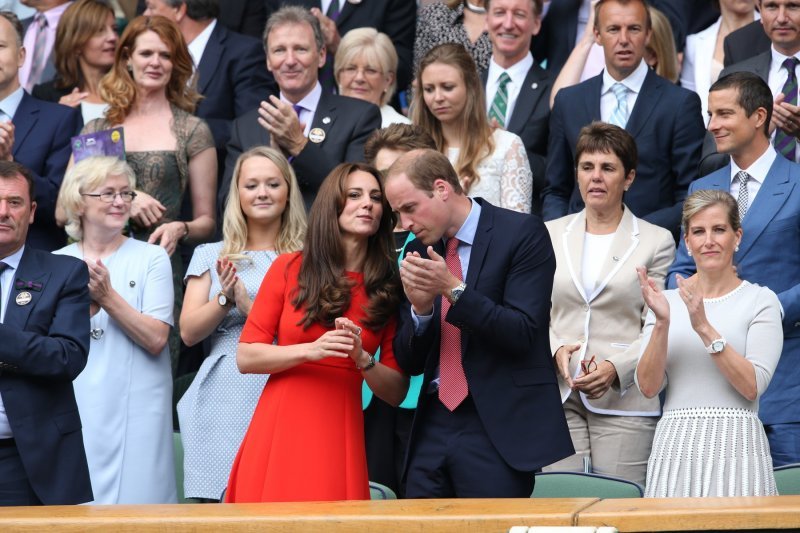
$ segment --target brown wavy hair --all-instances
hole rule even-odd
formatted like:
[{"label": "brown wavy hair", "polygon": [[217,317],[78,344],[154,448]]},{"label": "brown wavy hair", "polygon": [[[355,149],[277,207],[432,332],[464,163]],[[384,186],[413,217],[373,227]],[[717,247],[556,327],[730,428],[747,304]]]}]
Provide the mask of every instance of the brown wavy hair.
[{"label": "brown wavy hair", "polygon": [[170,50],[170,59],[172,63],[171,77],[166,88],[166,97],[170,103],[188,113],[193,113],[201,96],[196,89],[196,80],[193,76],[193,63],[183,36],[175,23],[162,16],[140,16],[130,22],[123,33],[117,48],[114,65],[109,73],[100,82],[100,96],[110,104],[105,116],[111,124],[119,124],[123,122],[135,103],[138,94],[137,85],[127,68],[127,64],[134,50],[136,39],[145,32],[154,31]]},{"label": "brown wavy hair", "polygon": [[70,88],[76,86],[83,89],[86,81],[80,67],[79,56],[84,47],[93,36],[104,29],[109,13],[114,19],[114,13],[107,3],[101,0],[77,0],[66,9],[60,18],[56,31],[54,49],[56,70],[58,74],[54,85],[59,88]]},{"label": "brown wavy hair", "polygon": [[461,136],[459,153],[454,165],[466,192],[481,179],[475,167],[495,150],[492,135],[492,129],[487,118],[484,92],[475,61],[461,44],[442,44],[431,49],[421,60],[417,73],[417,90],[415,90],[412,108],[412,123],[419,125],[433,137],[438,150],[443,153],[446,147],[441,123],[432,113],[425,104],[423,94],[422,74],[427,67],[436,63],[451,66],[461,73],[466,89],[466,104],[461,116],[461,123],[459,129]]},{"label": "brown wavy hair", "polygon": [[373,330],[379,330],[394,316],[400,301],[399,276],[393,236],[394,218],[384,192],[384,187],[379,171],[363,163],[342,163],[333,169],[323,182],[311,207],[297,287],[292,302],[296,309],[305,308],[305,314],[299,324],[306,328],[317,322],[329,327],[333,326],[334,319],[343,315],[350,305],[353,284],[344,273],[345,251],[342,242],[342,232],[338,220],[347,199],[347,178],[356,171],[366,172],[375,177],[381,192],[383,212],[377,232],[368,239],[366,258],[363,269],[364,285],[369,302],[365,309],[366,317],[364,325]]}]

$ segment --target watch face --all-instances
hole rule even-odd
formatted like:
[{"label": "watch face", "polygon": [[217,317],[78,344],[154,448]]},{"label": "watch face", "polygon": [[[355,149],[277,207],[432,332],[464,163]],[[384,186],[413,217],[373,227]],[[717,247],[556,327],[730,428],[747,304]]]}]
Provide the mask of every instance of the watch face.
[{"label": "watch face", "polygon": [[228,302],[228,300],[225,294],[219,294],[218,297],[218,301],[219,305],[224,306],[226,306]]},{"label": "watch face", "polygon": [[723,341],[720,340],[716,341],[712,344],[712,349],[714,353],[718,353],[724,350],[725,344]]}]

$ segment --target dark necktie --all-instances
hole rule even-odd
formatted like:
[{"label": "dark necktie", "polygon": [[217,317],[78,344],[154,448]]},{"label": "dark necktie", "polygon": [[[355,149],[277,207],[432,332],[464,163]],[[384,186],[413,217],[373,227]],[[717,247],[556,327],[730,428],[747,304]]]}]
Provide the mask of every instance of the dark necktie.
[{"label": "dark necktie", "polygon": [[[454,411],[463,401],[468,393],[468,386],[462,363],[461,342],[461,330],[445,320],[450,304],[446,298],[442,297],[441,302],[440,372],[439,399],[450,411]],[[457,251],[458,239],[454,237],[447,240],[445,262],[451,273],[459,279],[463,279],[461,265]]]},{"label": "dark necktie", "polygon": [[[320,70],[319,80],[322,87],[330,89],[330,92],[335,93],[336,80],[334,78],[333,66],[334,56],[330,51],[327,52],[325,64]],[[336,22],[340,14],[339,0],[331,0],[331,1],[325,14],[327,17]]]},{"label": "dark necktie", "polygon": [[[787,69],[787,79],[782,89],[784,96],[784,101],[793,105],[797,105],[798,101],[798,82],[796,74],[796,68],[800,61],[795,57],[790,57],[783,62],[782,67]],[[785,157],[791,161],[795,161],[795,157],[797,142],[794,136],[788,134],[779,128],[776,132],[774,143],[775,149]]]}]

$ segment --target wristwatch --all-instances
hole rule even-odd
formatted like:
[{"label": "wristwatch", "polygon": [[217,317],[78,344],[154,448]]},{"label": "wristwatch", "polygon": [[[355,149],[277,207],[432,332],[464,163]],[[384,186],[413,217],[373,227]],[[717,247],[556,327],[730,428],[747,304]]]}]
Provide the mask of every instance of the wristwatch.
[{"label": "wristwatch", "polygon": [[709,354],[716,354],[720,353],[725,349],[727,342],[724,338],[720,338],[712,341],[710,345],[705,348]]},{"label": "wristwatch", "polygon": [[466,282],[462,282],[457,286],[450,290],[448,299],[451,305],[451,306],[455,304],[464,292],[466,288]]},{"label": "wristwatch", "polygon": [[370,357],[368,362],[364,367],[360,367],[356,365],[357,369],[363,371],[367,371],[371,369],[376,365],[376,361],[373,355],[372,355],[368,353],[366,354]]},{"label": "wristwatch", "polygon": [[222,307],[229,307],[233,305],[235,303],[222,291],[220,291],[217,295],[217,303]]}]

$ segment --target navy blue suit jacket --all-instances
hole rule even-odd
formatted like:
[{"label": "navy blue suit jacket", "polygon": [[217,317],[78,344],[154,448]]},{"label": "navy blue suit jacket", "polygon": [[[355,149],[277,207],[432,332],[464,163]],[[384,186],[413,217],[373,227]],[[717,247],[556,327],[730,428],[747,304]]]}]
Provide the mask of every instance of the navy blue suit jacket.
[{"label": "navy blue suit jacket", "polygon": [[[743,236],[734,260],[738,274],[742,279],[768,287],[777,294],[783,308],[784,345],[782,354],[769,387],[759,400],[759,416],[765,424],[800,422],[800,334],[800,166],[778,155],[742,222]],[[729,165],[694,182],[688,191],[716,189],[729,192],[731,183],[731,167]],[[688,256],[685,241],[681,238],[674,262],[668,274],[668,287],[675,288],[675,273],[687,277],[695,272],[695,262]]]},{"label": "navy blue suit jacket", "polygon": [[71,257],[58,256],[26,246],[14,279],[40,283],[41,290],[28,290],[33,299],[27,305],[18,305],[15,298],[21,291],[13,288],[6,298],[6,312],[0,331],[0,391],[16,444],[30,484],[43,504],[79,504],[93,499],[81,430],[81,423],[72,383],[86,365],[89,349],[89,311],[88,270],[83,262]]},{"label": "navy blue suit jacket", "polygon": [[198,104],[195,114],[206,121],[210,128],[218,150],[223,150],[220,160],[224,161],[224,149],[230,137],[231,125],[235,118],[256,107],[271,94],[278,94],[277,84],[266,68],[266,60],[263,45],[258,39],[236,33],[226,28],[218,22],[212,32],[197,68],[198,80],[198,90],[204,97]]},{"label": "navy blue suit jacket", "polygon": [[37,206],[35,218],[28,231],[27,245],[50,251],[63,247],[66,243],[66,233],[55,223],[55,206],[57,197],[71,153],[71,137],[79,133],[84,123],[79,110],[58,104],[38,100],[25,93],[12,120],[15,128],[15,139],[12,151],[14,160],[29,169],[35,175],[35,199]]},{"label": "navy blue suit jacket", "polygon": [[[637,142],[639,162],[634,183],[625,196],[625,203],[636,216],[672,231],[677,236],[679,229],[682,205],[689,185],[697,176],[705,129],[701,113],[700,99],[696,93],[676,86],[649,70],[625,128]],[[546,178],[547,184],[543,192],[543,217],[549,220],[580,211],[584,206],[576,185],[575,170],[575,149],[580,129],[596,120],[601,120],[600,107],[602,74],[576,85],[564,88],[557,93],[551,115]]]},{"label": "navy blue suit jacket", "polygon": [[[549,99],[552,86],[552,79],[549,73],[535,63],[528,71],[518,96],[512,114],[506,121],[506,129],[520,137],[525,146],[533,178],[533,184],[532,213],[541,214],[541,193],[545,185],[545,175],[550,113]],[[483,87],[486,88],[488,72],[482,72]]]},{"label": "navy blue suit jacket", "polygon": [[[448,312],[446,320],[462,331],[463,366],[471,395],[482,423],[493,444],[508,465],[519,471],[531,472],[574,453],[559,395],[549,344],[550,297],[555,269],[555,257],[549,237],[541,218],[496,207],[481,199],[477,199],[482,209],[471,252],[464,294]],[[415,335],[409,302],[404,304],[394,345],[395,357],[405,372],[411,375],[425,374],[410,443],[410,456],[416,443],[416,426],[436,399],[425,391],[436,376],[439,360],[441,297],[436,298],[432,321],[421,335]],[[417,251],[427,258],[426,247],[417,239],[407,245],[406,251]]]},{"label": "navy blue suit jacket", "polygon": [[[381,126],[380,111],[377,106],[362,100],[326,93],[323,89],[311,127],[325,131],[324,141],[317,143],[309,141],[301,152],[291,160],[307,207],[311,205],[322,182],[331,170],[341,162],[364,161],[364,145],[368,137]],[[241,153],[253,147],[261,145],[270,145],[269,132],[258,123],[258,109],[253,109],[234,121],[231,138],[227,147],[227,156],[224,175],[219,194],[219,211],[223,213],[235,163]]]}]

